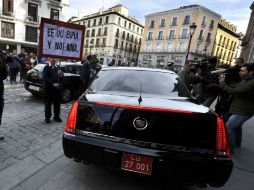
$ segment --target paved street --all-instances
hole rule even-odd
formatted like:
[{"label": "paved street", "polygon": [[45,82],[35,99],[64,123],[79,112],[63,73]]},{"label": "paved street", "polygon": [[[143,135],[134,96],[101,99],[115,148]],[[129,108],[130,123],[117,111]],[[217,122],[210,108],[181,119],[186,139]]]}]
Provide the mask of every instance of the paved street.
[{"label": "paved street", "polygon": [[[71,189],[80,190],[78,189],[94,190],[145,189],[143,190],[158,189],[173,189],[159,184],[156,180],[134,174],[121,172],[97,167],[90,165],[84,165],[65,158],[63,154],[61,142],[62,135],[66,120],[71,104],[65,104],[61,106],[61,116],[64,122],[60,124],[52,121],[51,124],[44,124],[44,112],[43,99],[36,98],[26,91],[21,84],[10,86],[8,82],[5,82],[5,105],[3,117],[3,124],[0,129],[0,133],[4,134],[5,140],[0,142],[0,189],[5,190],[9,189],[14,190],[33,190],[37,189],[42,190]],[[232,190],[252,190],[254,186],[254,119],[252,118],[244,127],[244,140],[242,148],[236,150],[233,157],[234,163],[234,168],[233,173],[228,183],[223,188],[207,188],[205,189]],[[195,187],[186,187],[183,189],[194,190],[200,189]]]}]

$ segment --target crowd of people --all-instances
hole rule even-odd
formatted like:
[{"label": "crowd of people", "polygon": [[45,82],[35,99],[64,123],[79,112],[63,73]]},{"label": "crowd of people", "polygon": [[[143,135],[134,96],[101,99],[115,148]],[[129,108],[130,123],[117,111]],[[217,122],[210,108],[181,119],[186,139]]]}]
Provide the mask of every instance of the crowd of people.
[{"label": "crowd of people", "polygon": [[229,144],[232,153],[235,147],[240,147],[242,142],[242,125],[253,116],[254,112],[254,63],[244,63],[244,58],[236,58],[235,65],[231,67],[227,66],[218,66],[216,56],[208,59],[205,59],[195,64],[192,60],[187,61],[184,68],[178,72],[179,77],[195,98],[203,105],[209,107],[216,99],[215,112],[223,118],[227,126],[229,137]]},{"label": "crowd of people", "polygon": [[25,82],[26,73],[33,67],[38,64],[37,54],[31,53],[29,54],[23,51],[19,54],[17,54],[16,50],[12,50],[14,51],[6,53],[2,51],[1,52],[3,55],[4,53],[6,57],[7,69],[7,74],[9,77],[10,84],[17,84],[17,78],[19,72],[20,74],[20,82],[23,83]]}]

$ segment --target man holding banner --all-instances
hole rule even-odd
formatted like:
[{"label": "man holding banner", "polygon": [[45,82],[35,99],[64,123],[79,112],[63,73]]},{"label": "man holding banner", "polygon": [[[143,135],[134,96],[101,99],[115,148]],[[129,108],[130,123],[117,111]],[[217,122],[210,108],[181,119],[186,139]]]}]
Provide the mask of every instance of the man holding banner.
[{"label": "man holding banner", "polygon": [[58,122],[62,122],[62,120],[60,117],[60,109],[61,97],[60,78],[62,74],[60,69],[56,65],[56,59],[49,58],[49,64],[46,65],[43,70],[43,77],[45,97],[45,121],[46,123],[50,123],[51,113],[51,105],[53,101],[54,111],[54,120]]},{"label": "man holding banner", "polygon": [[54,108],[54,120],[61,123],[60,112],[61,90],[59,80],[61,73],[58,67],[56,67],[56,58],[59,59],[64,60],[68,59],[73,60],[82,60],[85,27],[80,25],[73,24],[45,18],[41,18],[40,33],[40,37],[39,56],[49,58],[49,64],[45,66],[43,72],[43,76],[45,95],[45,122],[50,124],[51,112],[51,105],[53,102]]}]

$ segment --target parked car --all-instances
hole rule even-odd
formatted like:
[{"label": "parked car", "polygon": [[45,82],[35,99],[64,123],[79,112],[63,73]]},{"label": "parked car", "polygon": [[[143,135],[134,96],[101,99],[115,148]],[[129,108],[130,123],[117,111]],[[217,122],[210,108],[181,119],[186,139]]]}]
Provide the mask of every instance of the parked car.
[{"label": "parked car", "polygon": [[[80,72],[82,64],[79,62],[75,63],[69,62],[61,62],[60,67],[64,75],[62,79],[61,78],[62,92],[62,100],[63,102],[67,102],[71,100],[71,98],[76,97],[79,95],[80,76]],[[44,95],[43,85],[42,74],[45,64],[39,64],[27,72],[25,84],[25,89],[33,94],[33,95],[42,96]]]},{"label": "parked car", "polygon": [[155,176],[166,176],[168,180],[185,182],[202,185],[207,184],[214,186],[223,186],[230,177],[233,165],[229,151],[227,131],[224,122],[210,109],[197,103],[175,73],[171,71],[165,70],[142,68],[134,68],[109,67],[101,69],[96,78],[91,85],[86,91],[73,105],[70,111],[63,137],[63,149],[66,156],[75,160],[127,171],[132,172]]}]

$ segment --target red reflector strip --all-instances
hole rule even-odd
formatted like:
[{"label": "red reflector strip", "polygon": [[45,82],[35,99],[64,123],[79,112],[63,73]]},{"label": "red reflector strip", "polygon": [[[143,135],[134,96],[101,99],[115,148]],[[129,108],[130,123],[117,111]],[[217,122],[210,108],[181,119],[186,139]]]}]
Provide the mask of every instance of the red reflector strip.
[{"label": "red reflector strip", "polygon": [[228,141],[228,136],[226,127],[223,120],[218,116],[217,117],[217,136],[216,141],[217,139],[216,146],[216,150],[217,154],[221,155],[222,156],[228,156],[229,158],[230,154],[230,153]]},{"label": "red reflector strip", "polygon": [[78,101],[76,101],[72,106],[71,110],[70,110],[68,118],[66,123],[65,132],[71,133],[75,133],[76,123],[77,117],[78,105]]},{"label": "red reflector strip", "polygon": [[138,110],[151,111],[165,112],[176,113],[187,114],[191,114],[194,112],[188,111],[176,110],[161,108],[151,107],[135,106],[124,104],[118,104],[103,102],[96,102],[96,104],[100,105],[116,107],[123,108]]}]

